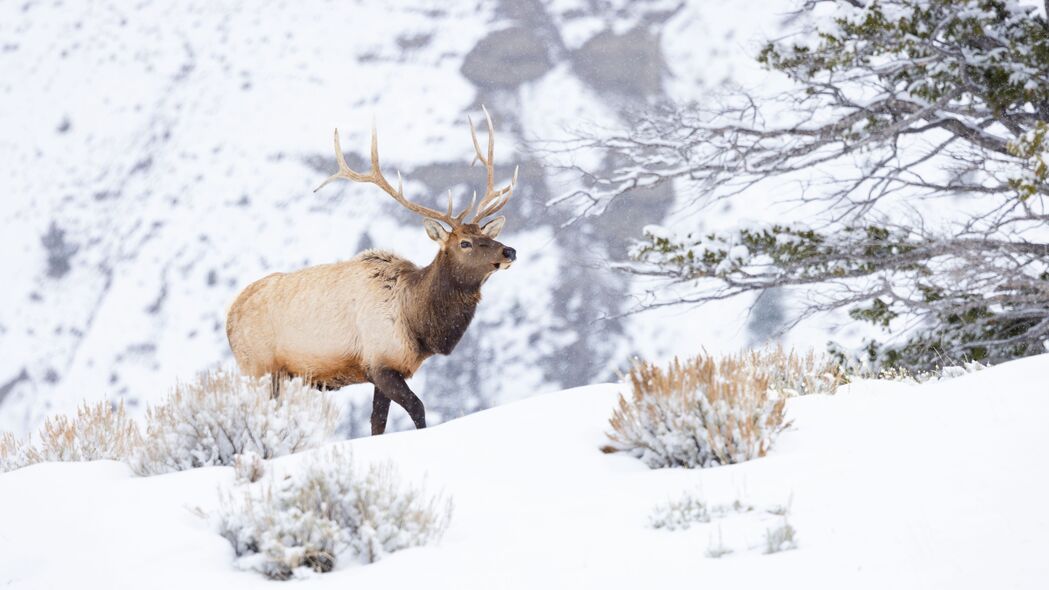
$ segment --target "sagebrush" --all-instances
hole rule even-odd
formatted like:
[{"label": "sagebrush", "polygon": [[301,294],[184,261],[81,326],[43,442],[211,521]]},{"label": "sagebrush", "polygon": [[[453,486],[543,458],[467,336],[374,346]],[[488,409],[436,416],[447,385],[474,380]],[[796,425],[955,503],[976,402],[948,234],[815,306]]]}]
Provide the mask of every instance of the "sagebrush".
[{"label": "sagebrush", "polygon": [[718,358],[705,353],[685,361],[676,359],[666,368],[642,361],[636,362],[624,379],[632,388],[632,397],[620,396],[618,406],[610,420],[612,430],[608,435],[613,443],[603,448],[605,452],[627,452],[639,458],[652,468],[679,466],[694,468],[737,463],[765,455],[779,433],[789,425],[784,416],[786,394],[770,387],[770,370],[758,363],[762,356],[746,353]]},{"label": "sagebrush", "polygon": [[445,530],[452,511],[451,501],[428,495],[419,488],[403,487],[390,464],[372,466],[363,473],[356,469],[350,454],[333,449],[318,455],[301,466],[300,470],[281,477],[271,474],[258,483],[244,485],[223,496],[219,516],[219,530],[232,544],[238,557],[238,566],[258,571],[274,579],[289,579],[301,568],[318,572],[327,572],[334,568],[340,556],[351,556],[370,563],[391,552],[436,541]]},{"label": "sagebrush", "polygon": [[686,530],[694,525],[706,523],[729,516],[754,512],[755,507],[737,499],[730,504],[718,504],[710,505],[698,496],[692,493],[685,493],[680,498],[669,500],[656,506],[649,517],[649,523],[652,528],[672,531],[679,530]]},{"label": "sagebrush", "polygon": [[330,438],[336,425],[338,410],[325,394],[314,389],[305,380],[293,379],[281,383],[280,392],[273,396],[269,378],[255,379],[227,370],[214,370],[200,375],[195,382],[178,384],[161,404],[148,408],[146,418],[146,434],[143,444],[130,463],[139,474],[148,475],[215,465],[233,465],[237,455],[253,453],[264,459],[290,454],[314,447]]},{"label": "sagebrush", "polygon": [[681,499],[664,503],[656,506],[649,518],[649,523],[652,528],[671,530],[684,530],[690,528],[693,524],[710,522],[711,518],[710,510],[705,502],[695,496],[686,494]]},{"label": "sagebrush", "polygon": [[35,463],[57,461],[127,460],[140,445],[142,440],[137,424],[126,414],[123,402],[116,404],[104,401],[94,404],[84,403],[78,407],[74,417],[56,416],[46,419],[38,434],[38,442],[34,443],[31,436],[21,441],[7,433],[0,435],[0,472],[12,470]]},{"label": "sagebrush", "polygon": [[0,433],[0,473],[14,470],[26,465],[25,458],[25,442],[14,437],[11,433],[5,432]]},{"label": "sagebrush", "polygon": [[798,546],[796,530],[788,521],[785,515],[781,523],[774,527],[766,531],[765,540],[765,554],[771,554],[794,549]]},{"label": "sagebrush", "polygon": [[257,453],[251,452],[239,454],[234,457],[234,467],[235,481],[238,483],[253,483],[260,480],[266,474],[266,467],[263,459]]},{"label": "sagebrush", "polygon": [[780,346],[757,349],[742,353],[742,361],[754,371],[765,376],[771,389],[790,396],[833,393],[841,385],[847,381],[846,372],[838,361],[829,355],[818,353],[811,349],[801,354],[792,348],[788,351]]},{"label": "sagebrush", "polygon": [[951,379],[973,373],[985,369],[989,366],[978,361],[966,361],[956,362],[946,359],[943,365],[937,365],[927,370],[913,370],[903,367],[877,367],[863,360],[851,359],[846,363],[849,379],[869,379],[893,381],[911,383],[924,383]]}]

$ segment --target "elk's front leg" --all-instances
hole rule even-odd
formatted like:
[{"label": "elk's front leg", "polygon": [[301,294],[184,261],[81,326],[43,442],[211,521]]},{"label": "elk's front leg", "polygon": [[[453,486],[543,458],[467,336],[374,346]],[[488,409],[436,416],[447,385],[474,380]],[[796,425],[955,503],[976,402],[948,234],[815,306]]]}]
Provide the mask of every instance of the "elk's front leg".
[{"label": "elk's front leg", "polygon": [[383,434],[387,425],[388,416],[391,400],[383,394],[378,386],[374,387],[373,406],[371,417],[371,434],[374,436]]},{"label": "elk's front leg", "polygon": [[401,374],[389,368],[385,368],[374,371],[371,381],[385,396],[405,409],[417,428],[425,428],[425,410],[422,401],[410,390]]}]

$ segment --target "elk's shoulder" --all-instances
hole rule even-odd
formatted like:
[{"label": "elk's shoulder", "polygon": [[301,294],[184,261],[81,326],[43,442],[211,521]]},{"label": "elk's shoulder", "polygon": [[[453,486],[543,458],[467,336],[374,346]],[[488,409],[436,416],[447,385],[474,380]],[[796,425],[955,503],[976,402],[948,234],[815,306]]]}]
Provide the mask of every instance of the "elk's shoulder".
[{"label": "elk's shoulder", "polygon": [[404,275],[418,270],[417,266],[412,262],[389,251],[372,249],[364,251],[347,262],[365,271],[368,277],[384,282],[395,282]]},{"label": "elk's shoulder", "polygon": [[390,251],[375,249],[371,249],[362,252],[351,259],[350,262],[380,270],[398,273],[417,270],[417,266],[410,261]]}]

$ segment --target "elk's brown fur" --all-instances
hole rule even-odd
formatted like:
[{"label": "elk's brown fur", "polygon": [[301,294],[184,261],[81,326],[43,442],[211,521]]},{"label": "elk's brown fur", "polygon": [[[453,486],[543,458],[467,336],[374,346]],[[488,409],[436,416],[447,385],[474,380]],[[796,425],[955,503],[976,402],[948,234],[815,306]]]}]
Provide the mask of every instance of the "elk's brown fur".
[{"label": "elk's brown fur", "polygon": [[[430,355],[451,353],[469,326],[481,297],[479,288],[496,270],[509,268],[517,254],[495,239],[506,220],[501,215],[480,226],[479,221],[503,208],[512,193],[517,177],[504,188],[494,189],[494,129],[486,110],[489,134],[488,154],[482,154],[471,121],[471,131],[477,158],[487,169],[486,195],[453,217],[450,195],[446,214],[405,200],[401,187],[394,189],[380,172],[375,130],[372,135],[372,170],[368,175],[351,171],[344,161],[336,132],[335,147],[339,171],[318,188],[337,178],[374,183],[407,208],[425,217],[424,224],[428,236],[441,247],[431,264],[421,268],[389,251],[368,250],[347,261],[310,267],[293,272],[271,274],[245,287],[233,304],[227,317],[227,336],[241,371],[252,376],[272,375],[276,384],[282,375],[304,376],[324,388],[336,388],[355,383],[374,383],[372,434],[384,433],[391,399],[406,409],[417,427],[425,427],[424,405],[405,383]],[[471,210],[477,213],[470,222],[463,221]]]}]

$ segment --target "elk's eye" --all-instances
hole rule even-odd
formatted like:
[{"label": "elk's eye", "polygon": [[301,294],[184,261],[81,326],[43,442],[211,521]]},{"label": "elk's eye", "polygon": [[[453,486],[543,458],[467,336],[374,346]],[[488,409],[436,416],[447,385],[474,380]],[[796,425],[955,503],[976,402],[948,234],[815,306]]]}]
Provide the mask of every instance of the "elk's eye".
[{"label": "elk's eye", "polygon": [[463,249],[468,249],[472,247],[472,246],[471,242],[465,240],[460,242],[460,247]]}]

